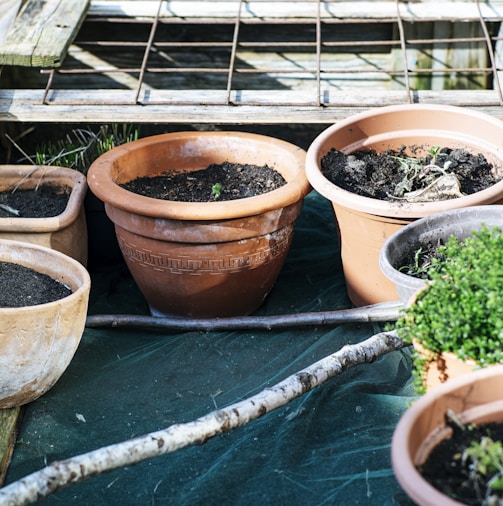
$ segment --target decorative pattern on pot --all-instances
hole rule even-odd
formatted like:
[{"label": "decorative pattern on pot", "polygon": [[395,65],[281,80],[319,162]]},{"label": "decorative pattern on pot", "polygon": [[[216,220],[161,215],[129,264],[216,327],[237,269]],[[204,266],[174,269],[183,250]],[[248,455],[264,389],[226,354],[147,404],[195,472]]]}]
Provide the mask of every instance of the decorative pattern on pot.
[{"label": "decorative pattern on pot", "polygon": [[488,115],[460,107],[422,104],[383,107],[352,116],[330,127],[319,135],[308,149],[306,160],[306,171],[309,181],[316,190],[332,202],[339,233],[342,263],[349,297],[356,306],[395,300],[399,298],[395,285],[379,269],[379,253],[386,239],[402,227],[417,219],[446,210],[479,205],[503,203],[503,180],[485,189],[465,196],[447,200],[427,202],[406,202],[402,200],[389,201],[358,195],[335,185],[321,171],[321,159],[334,148],[347,154],[364,149],[373,149],[379,153],[391,149],[397,150],[404,146],[422,146],[426,149],[438,146],[463,149],[475,154],[481,153],[493,166],[498,178],[503,175],[503,122]]},{"label": "decorative pattern on pot", "polygon": [[[261,305],[273,286],[285,261],[293,236],[295,221],[301,211],[304,197],[311,189],[304,172],[305,152],[296,146],[277,139],[259,135],[234,132],[180,132],[149,137],[116,148],[97,159],[91,167],[88,176],[90,188],[96,196],[105,202],[106,212],[114,224],[121,251],[132,275],[147,301],[153,315],[161,316],[169,314],[196,317],[219,317],[245,315],[254,311]],[[192,171],[205,169],[212,164],[227,162],[244,164],[267,165],[280,173],[287,183],[280,188],[258,196],[228,201],[194,202],[169,201],[147,197],[126,190],[119,185],[145,175],[156,175],[169,171]]]}]

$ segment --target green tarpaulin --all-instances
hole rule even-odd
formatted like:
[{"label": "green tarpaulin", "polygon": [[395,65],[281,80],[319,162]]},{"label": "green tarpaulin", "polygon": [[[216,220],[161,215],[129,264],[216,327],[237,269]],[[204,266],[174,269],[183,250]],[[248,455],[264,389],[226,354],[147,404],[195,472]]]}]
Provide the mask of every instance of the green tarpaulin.
[{"label": "green tarpaulin", "polygon": [[[385,355],[373,363],[355,367],[287,405],[229,433],[211,439],[203,445],[191,447],[72,485],[42,500],[40,504],[147,505],[165,504],[196,505],[410,505],[395,479],[390,464],[390,444],[395,425],[413,397],[409,348]],[[59,382],[46,394],[26,407],[5,485],[56,460],[64,459],[198,417],[248,397],[350,343],[359,342],[382,330],[385,324],[346,324],[337,326],[299,327],[293,329],[215,332],[176,332],[105,328],[87,329],[72,363]],[[341,309],[352,307],[346,295],[331,205],[314,191],[307,198],[303,212],[298,221],[294,243],[278,282],[258,314],[269,315]],[[93,272],[89,314],[148,314],[147,306],[123,263]]]}]

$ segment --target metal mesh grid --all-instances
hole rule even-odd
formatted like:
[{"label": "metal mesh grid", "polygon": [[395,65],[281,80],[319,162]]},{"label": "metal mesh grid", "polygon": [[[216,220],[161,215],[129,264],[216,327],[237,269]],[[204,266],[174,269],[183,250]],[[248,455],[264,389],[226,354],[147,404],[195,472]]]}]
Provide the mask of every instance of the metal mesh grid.
[{"label": "metal mesh grid", "polygon": [[260,0],[194,1],[160,2],[94,2],[86,19],[61,67],[49,70],[4,68],[0,80],[0,119],[42,121],[52,117],[72,122],[82,116],[89,121],[140,121],[247,123],[319,122],[332,121],[357,109],[396,103],[427,101],[473,106],[499,116],[503,100],[499,78],[501,68],[499,49],[503,39],[499,34],[503,11],[503,2],[406,2],[399,0],[375,2],[310,0],[265,2]]}]

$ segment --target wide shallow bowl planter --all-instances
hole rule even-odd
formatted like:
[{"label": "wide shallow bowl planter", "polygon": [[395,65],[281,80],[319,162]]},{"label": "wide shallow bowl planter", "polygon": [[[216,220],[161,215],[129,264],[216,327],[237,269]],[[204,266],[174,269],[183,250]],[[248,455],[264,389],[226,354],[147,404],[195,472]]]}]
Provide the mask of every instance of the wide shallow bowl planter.
[{"label": "wide shallow bowl planter", "polygon": [[377,151],[398,149],[402,146],[443,146],[466,149],[474,153],[483,153],[488,161],[503,171],[503,122],[488,115],[463,108],[451,106],[416,104],[410,105],[388,106],[354,115],[330,127],[319,135],[308,149],[306,160],[307,177],[314,188],[332,202],[338,227],[343,268],[349,297],[354,304],[363,305],[395,300],[399,298],[394,284],[379,269],[379,252],[385,240],[400,228],[417,219],[447,210],[470,206],[503,203],[503,181],[477,193],[445,201],[418,203],[392,202],[360,196],[336,186],[321,173],[321,160],[333,147],[348,154],[361,149],[373,148]]},{"label": "wide shallow bowl planter", "polygon": [[415,466],[425,462],[432,449],[451,434],[445,423],[445,416],[448,409],[461,416],[463,423],[480,423],[503,422],[503,402],[501,395],[503,388],[503,366],[498,365],[482,369],[449,381],[421,397],[404,413],[393,434],[391,452],[392,464],[395,475],[402,488],[414,502],[420,506],[435,506],[442,505],[449,506],[460,505],[460,503],[444,495],[425,480]]},{"label": "wide shallow bowl planter", "polygon": [[72,289],[72,294],[62,299],[45,304],[16,308],[0,308],[0,408],[6,408],[25,404],[41,396],[55,384],[70,363],[82,337],[85,325],[90,287],[90,277],[84,266],[79,262],[57,251],[44,247],[23,242],[0,239],[0,261],[14,263],[25,266],[47,275],[63,283]]},{"label": "wide shallow bowl planter", "polygon": [[0,217],[0,239],[17,240],[52,248],[74,258],[86,266],[88,253],[87,230],[84,207],[84,200],[87,190],[87,181],[84,175],[75,170],[61,167],[24,165],[2,165],[0,169],[0,191],[12,190],[22,179],[19,189],[32,189],[41,184],[64,185],[71,188],[71,192],[66,209],[60,215],[47,218]]},{"label": "wide shallow bowl planter", "polygon": [[398,295],[403,302],[407,303],[414,294],[425,285],[426,280],[406,274],[400,270],[400,263],[407,254],[416,252],[420,246],[429,243],[436,244],[440,241],[443,244],[453,235],[462,240],[471,235],[472,231],[480,230],[484,224],[490,228],[503,226],[503,205],[492,205],[490,206],[477,206],[450,210],[422,218],[407,225],[393,233],[384,243],[379,255],[379,264],[382,271],[387,278],[395,284]]},{"label": "wide shallow bowl planter", "polygon": [[[258,308],[272,288],[283,265],[292,240],[295,221],[301,211],[304,197],[311,189],[304,172],[305,152],[301,148],[274,138],[253,134],[233,132],[180,132],[153,136],[122,145],[104,154],[93,163],[88,174],[88,182],[93,193],[105,203],[107,214],[114,223],[119,244],[129,270],[146,299],[153,315],[178,315],[196,317],[221,317],[249,314]],[[278,189],[260,196],[237,200],[202,203],[177,202],[154,199],[129,192],[118,185],[142,176],[155,175],[168,171],[191,171],[204,169],[211,164],[220,164],[224,161],[262,166],[266,164],[281,173],[287,184]]]}]

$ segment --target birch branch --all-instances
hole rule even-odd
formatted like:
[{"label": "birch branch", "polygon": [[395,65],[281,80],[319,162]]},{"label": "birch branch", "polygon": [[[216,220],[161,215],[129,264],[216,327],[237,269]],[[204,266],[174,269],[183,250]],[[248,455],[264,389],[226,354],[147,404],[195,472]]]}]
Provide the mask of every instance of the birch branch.
[{"label": "birch branch", "polygon": [[406,346],[393,331],[375,334],[363,342],[345,346],[335,353],[330,355],[299,371],[273,386],[265,389],[249,398],[208,414],[191,422],[173,425],[165,429],[147,434],[143,436],[108,446],[61,461],[57,461],[7,486],[0,490],[0,506],[18,506],[32,503],[66,486],[121,467],[134,465],[144,460],[166,454],[191,445],[202,444],[211,438],[246,424],[286,404],[327,381],[331,378],[357,365],[372,362],[382,355]]}]

